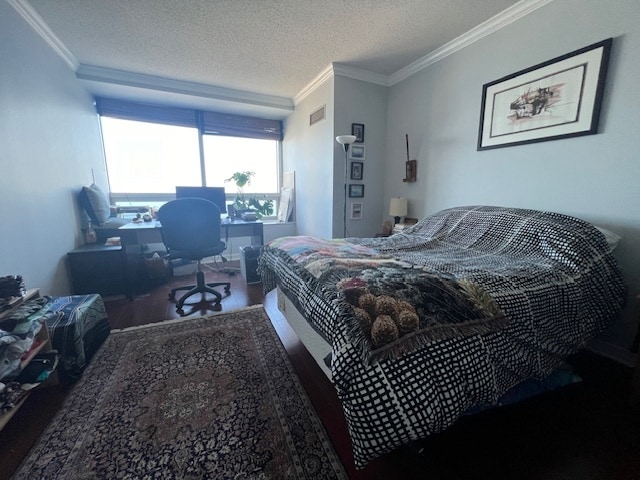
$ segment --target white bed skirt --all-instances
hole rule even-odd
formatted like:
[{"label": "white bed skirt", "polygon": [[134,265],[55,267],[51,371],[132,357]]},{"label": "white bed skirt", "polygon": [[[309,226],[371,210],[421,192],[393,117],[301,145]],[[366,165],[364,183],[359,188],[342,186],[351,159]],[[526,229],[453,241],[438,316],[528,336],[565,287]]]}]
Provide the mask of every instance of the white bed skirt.
[{"label": "white bed skirt", "polygon": [[331,380],[332,376],[331,370],[324,361],[325,357],[332,352],[332,346],[319,334],[318,334],[281,290],[277,287],[277,302],[278,308],[294,331],[318,364],[327,377]]}]

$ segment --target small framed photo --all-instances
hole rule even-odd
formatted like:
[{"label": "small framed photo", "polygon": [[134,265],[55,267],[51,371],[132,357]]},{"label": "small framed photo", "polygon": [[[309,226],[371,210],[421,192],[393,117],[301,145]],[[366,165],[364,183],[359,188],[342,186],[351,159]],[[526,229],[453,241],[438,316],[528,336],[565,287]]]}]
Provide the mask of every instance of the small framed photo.
[{"label": "small framed photo", "polygon": [[351,159],[360,160],[364,160],[365,158],[365,146],[363,145],[357,145],[353,144],[351,147],[350,151],[351,151],[350,157]]},{"label": "small framed photo", "polygon": [[349,197],[354,198],[364,197],[364,185],[360,184],[350,184],[349,187]]},{"label": "small framed photo", "polygon": [[351,168],[350,179],[353,180],[362,180],[363,178],[363,162],[352,162],[351,164]]},{"label": "small framed photo", "polygon": [[351,203],[350,215],[350,219],[353,220],[361,220],[363,217],[363,204],[359,202],[357,203]]},{"label": "small framed photo", "polygon": [[364,141],[364,128],[365,128],[364,124],[360,124],[354,123],[353,122],[351,130],[351,134],[356,136],[356,138],[355,142],[358,143],[363,143]]}]

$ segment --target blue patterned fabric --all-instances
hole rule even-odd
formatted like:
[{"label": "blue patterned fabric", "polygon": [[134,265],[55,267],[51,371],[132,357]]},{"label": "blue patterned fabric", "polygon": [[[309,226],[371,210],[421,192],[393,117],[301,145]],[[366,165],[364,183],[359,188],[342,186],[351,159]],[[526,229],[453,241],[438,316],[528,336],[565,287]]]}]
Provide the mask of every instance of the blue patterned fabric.
[{"label": "blue patterned fabric", "polygon": [[53,348],[57,349],[60,355],[59,367],[63,373],[73,376],[79,375],[92,355],[110,333],[110,328],[104,303],[101,296],[96,294],[52,297],[46,307],[47,311],[56,313],[47,322],[52,340]]}]

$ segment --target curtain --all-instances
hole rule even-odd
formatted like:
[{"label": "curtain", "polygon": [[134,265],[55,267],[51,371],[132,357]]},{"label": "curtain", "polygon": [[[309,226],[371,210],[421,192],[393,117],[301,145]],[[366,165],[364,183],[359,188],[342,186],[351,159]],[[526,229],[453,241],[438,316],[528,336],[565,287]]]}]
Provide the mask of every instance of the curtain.
[{"label": "curtain", "polygon": [[96,97],[96,110],[99,115],[113,117],[128,120],[142,121],[189,127],[198,127],[202,134],[207,134],[262,139],[283,140],[283,129],[281,120],[266,119],[248,116],[217,112],[204,111],[186,108],[138,103],[122,100],[100,97]]}]

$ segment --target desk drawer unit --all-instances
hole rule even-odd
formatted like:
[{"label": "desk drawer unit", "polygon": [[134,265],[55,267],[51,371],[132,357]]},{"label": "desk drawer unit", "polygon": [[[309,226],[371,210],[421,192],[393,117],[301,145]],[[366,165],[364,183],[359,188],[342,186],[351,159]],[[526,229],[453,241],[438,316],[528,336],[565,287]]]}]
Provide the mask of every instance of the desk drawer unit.
[{"label": "desk drawer unit", "polygon": [[127,285],[124,264],[124,259],[121,246],[85,245],[67,253],[68,266],[74,295],[97,293],[104,296],[126,294],[127,290]]}]

